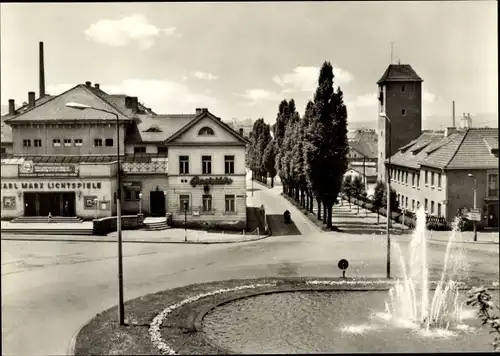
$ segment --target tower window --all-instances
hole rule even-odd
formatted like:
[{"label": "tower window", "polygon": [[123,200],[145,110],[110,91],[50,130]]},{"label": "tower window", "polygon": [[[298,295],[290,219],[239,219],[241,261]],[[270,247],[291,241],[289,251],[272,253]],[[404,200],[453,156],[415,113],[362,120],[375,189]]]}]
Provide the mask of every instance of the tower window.
[{"label": "tower window", "polygon": [[404,117],[406,114],[406,109],[402,109],[401,113]]},{"label": "tower window", "polygon": [[401,88],[401,91],[404,92],[405,90],[406,89],[404,83]]}]

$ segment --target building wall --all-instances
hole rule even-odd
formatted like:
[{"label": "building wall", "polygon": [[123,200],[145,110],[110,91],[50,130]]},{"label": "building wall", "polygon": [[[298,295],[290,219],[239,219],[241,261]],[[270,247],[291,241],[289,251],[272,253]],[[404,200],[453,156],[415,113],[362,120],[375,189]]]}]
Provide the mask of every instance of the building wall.
[{"label": "building wall", "polygon": [[125,149],[125,153],[128,154],[134,154],[134,147],[146,147],[146,153],[149,154],[157,154],[158,152],[158,146],[162,145],[159,143],[145,143],[143,144],[137,143],[135,144],[126,144]]},{"label": "building wall", "polygon": [[[53,124],[35,124],[31,125],[14,125],[12,128],[13,138],[13,155],[95,155],[99,154],[106,155],[111,155],[116,154],[116,126],[112,124],[83,124],[79,125]],[[124,135],[125,131],[122,126],[120,134],[120,151],[122,155],[125,151],[124,146]],[[33,139],[39,139],[43,142],[41,147],[34,147]],[[94,139],[102,139],[102,147],[94,147]],[[61,139],[61,147],[53,147],[53,139]],[[105,141],[108,138],[113,139],[113,146],[105,147]],[[31,140],[31,147],[23,147],[23,141],[23,140]],[[64,146],[64,139],[71,139],[71,146],[68,147]],[[75,146],[74,139],[82,139],[82,146]]]},{"label": "building wall", "polygon": [[[168,191],[168,182],[167,175],[151,174],[129,174],[122,179],[123,183],[132,182],[140,182],[142,186],[141,194],[143,194],[142,201],[142,211],[145,215],[149,215],[151,211],[150,193],[153,191]],[[124,197],[122,205],[122,212],[125,214],[135,214],[139,212],[139,200],[126,200]]]},{"label": "building wall", "polygon": [[[384,162],[389,153],[392,156],[400,148],[407,144],[421,135],[422,129],[422,87],[421,82],[388,82],[381,86],[379,90],[383,89],[384,97],[383,103],[379,103],[379,112],[384,111],[390,120],[390,138],[389,138],[388,123],[385,118],[378,117],[378,126],[379,130],[378,145],[378,157],[379,165],[378,167],[379,177],[385,181],[385,175]],[[389,151],[389,141],[390,139],[390,153]],[[405,114],[401,113],[404,108]],[[401,91],[404,85],[405,90]]]}]

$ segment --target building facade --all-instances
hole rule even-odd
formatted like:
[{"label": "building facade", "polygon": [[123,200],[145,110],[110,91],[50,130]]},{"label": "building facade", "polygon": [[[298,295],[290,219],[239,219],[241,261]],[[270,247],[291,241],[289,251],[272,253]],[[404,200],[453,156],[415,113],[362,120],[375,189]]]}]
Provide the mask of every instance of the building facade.
[{"label": "building facade", "polygon": [[[444,134],[424,133],[417,139],[404,146],[392,156],[390,166],[392,187],[396,190],[400,206],[413,212],[422,205],[428,214],[435,216],[442,216],[451,222],[463,209],[472,210],[475,202],[477,208],[481,210],[481,221],[477,223],[479,227],[486,227],[497,228],[499,219],[498,198],[499,179],[498,174],[498,129],[476,128],[457,129],[449,127]],[[476,200],[474,203],[474,190],[476,190]]]},{"label": "building facade", "polygon": [[[206,180],[203,171],[197,172],[194,152],[214,158],[214,172],[225,182],[232,181],[224,196],[235,196],[234,204],[229,203],[227,212],[220,204],[220,194],[213,193],[215,214],[206,220],[217,221],[223,226],[246,226],[246,188],[245,179],[241,180],[239,174],[244,164],[245,147],[247,140],[222,122],[207,110],[197,109],[193,115],[158,115],[150,109],[139,103],[137,97],[108,94],[101,90],[99,84],[84,83],[78,85],[60,95],[50,97],[23,110],[14,110],[3,118],[2,123],[9,127],[12,140],[11,153],[2,157],[2,180],[1,184],[2,220],[25,216],[75,216],[87,219],[116,215],[117,170],[117,157],[118,147],[121,163],[122,214],[135,214],[141,211],[147,216],[162,216],[171,211],[175,224],[180,218],[178,211],[179,194],[171,192],[177,189],[176,185],[180,174],[175,163],[169,167],[168,158],[172,153],[176,163],[184,151],[192,159],[192,171],[197,173],[199,183],[196,188],[207,186],[209,191],[217,192],[222,186],[219,180]],[[218,139],[214,141],[213,137],[193,134],[185,128],[208,119],[206,126],[212,129]],[[233,157],[233,170],[226,172],[216,168],[221,157]],[[190,220],[201,220],[197,209],[189,209],[186,217]],[[190,195],[194,196],[195,187],[188,183]],[[81,110],[75,108],[74,103],[81,104],[88,108]],[[190,204],[202,205],[198,201],[190,200]],[[177,139],[168,141],[172,136]]]},{"label": "building facade", "polygon": [[422,80],[409,64],[391,64],[378,82],[378,113],[385,113],[388,118],[378,116],[377,121],[377,126],[379,134],[378,141],[378,176],[380,180],[386,181],[386,172],[385,161],[402,147],[420,136],[422,131]]}]

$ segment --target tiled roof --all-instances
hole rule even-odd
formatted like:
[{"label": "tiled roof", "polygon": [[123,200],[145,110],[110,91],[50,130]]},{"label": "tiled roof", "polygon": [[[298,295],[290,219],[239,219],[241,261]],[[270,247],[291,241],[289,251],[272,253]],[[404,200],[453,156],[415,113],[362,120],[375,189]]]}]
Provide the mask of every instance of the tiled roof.
[{"label": "tiled roof", "polygon": [[[366,177],[372,177],[377,176],[377,167],[369,166],[365,166],[364,170],[365,172]],[[349,165],[348,169],[351,169],[363,175],[363,167],[361,166],[353,166]]]},{"label": "tiled roof", "polygon": [[[174,114],[172,115],[154,115],[156,116],[140,115],[138,122],[135,129],[131,129],[136,132],[130,132],[127,134],[128,138],[127,143],[152,142],[162,142],[164,141],[190,122],[194,118],[195,114]],[[160,129],[160,132],[148,131],[151,127]]]},{"label": "tiled roof", "polygon": [[391,157],[391,164],[419,169],[421,165],[426,166],[444,169],[493,169],[498,167],[498,157],[491,152],[490,144],[498,146],[498,129],[494,128],[472,128],[465,130],[460,130],[446,137],[434,135],[430,135],[425,133]]},{"label": "tiled roof", "polygon": [[362,155],[367,158],[377,158],[377,142],[369,141],[349,141],[348,143],[351,149],[352,149],[356,151]]},{"label": "tiled roof", "polygon": [[[12,128],[4,122],[6,119],[10,119],[16,115],[6,114],[0,117],[1,125],[1,137],[0,142],[3,144],[12,143]],[[46,97],[39,98],[35,100],[35,107],[40,105],[44,103],[53,97],[49,95],[44,96]],[[26,111],[29,109],[27,104],[15,110],[17,115]]]},{"label": "tiled roof", "polygon": [[381,78],[376,84],[380,84],[385,82],[398,81],[414,81],[421,82],[423,81],[417,74],[410,65],[406,64],[392,64],[388,66],[385,72]]},{"label": "tiled roof", "polygon": [[116,112],[121,120],[129,120],[129,118],[117,108],[106,100],[103,96],[97,95],[93,89],[80,84],[57,96],[51,98],[45,102],[11,118],[7,119],[7,122],[24,121],[49,121],[72,120],[99,120],[103,121],[110,120],[116,120],[115,116],[110,114],[101,112],[96,110],[78,110],[66,107],[66,103],[71,102],[79,103],[114,112]]},{"label": "tiled roof", "polygon": [[[5,158],[1,160],[1,164],[21,164],[26,161],[33,161],[33,163],[107,163],[116,161],[116,155],[107,156],[99,155],[92,156],[26,156]],[[160,154],[156,155],[152,154],[131,154],[127,155],[121,156],[121,162],[127,162],[148,163],[153,161],[156,159],[160,159],[164,160],[166,156],[165,154]]]},{"label": "tiled roof", "polygon": [[494,137],[483,137],[484,142],[485,142],[491,151],[496,150],[498,150],[498,136]]}]

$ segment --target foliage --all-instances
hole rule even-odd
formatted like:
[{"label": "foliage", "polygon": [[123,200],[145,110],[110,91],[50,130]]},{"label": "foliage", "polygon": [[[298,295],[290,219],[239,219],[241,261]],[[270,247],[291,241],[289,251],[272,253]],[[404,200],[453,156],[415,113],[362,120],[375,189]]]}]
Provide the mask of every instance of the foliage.
[{"label": "foliage", "polygon": [[350,175],[346,175],[348,176],[345,176],[342,187],[342,192],[349,198],[353,197],[352,196],[352,176]]},{"label": "foliage", "polygon": [[492,315],[493,310],[500,310],[499,306],[495,306],[489,293],[487,289],[483,287],[474,288],[469,291],[469,297],[467,301],[467,305],[471,305],[478,308],[478,316],[482,321],[482,326],[487,324],[493,329],[489,332],[498,334],[497,335],[492,343],[495,352],[500,352],[500,315]]},{"label": "foliage", "polygon": [[351,184],[353,197],[357,198],[358,199],[363,200],[364,197],[366,193],[365,188],[365,186],[360,176],[356,175],[353,180]]},{"label": "foliage", "polygon": [[275,159],[275,144],[274,140],[270,140],[272,141],[269,141],[267,146],[264,151],[263,158],[264,165],[265,169],[268,173],[270,178],[274,178],[276,176]]},{"label": "foliage", "polygon": [[386,206],[386,200],[384,200],[385,193],[386,189],[386,185],[380,179],[376,184],[374,191],[373,199],[372,203],[374,207],[375,210],[378,211],[382,208]]}]

